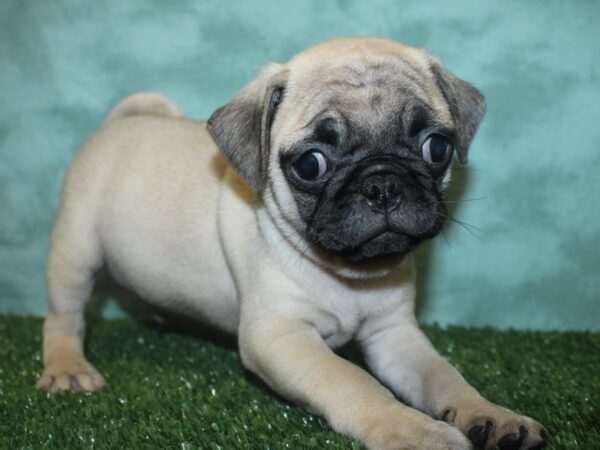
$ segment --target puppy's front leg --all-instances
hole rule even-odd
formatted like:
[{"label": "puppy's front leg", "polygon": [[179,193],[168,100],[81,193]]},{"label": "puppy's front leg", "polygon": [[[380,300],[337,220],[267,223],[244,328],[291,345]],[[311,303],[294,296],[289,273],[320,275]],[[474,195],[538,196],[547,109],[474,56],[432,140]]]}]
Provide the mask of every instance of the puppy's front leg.
[{"label": "puppy's front leg", "polygon": [[379,379],[410,404],[423,411],[454,425],[470,438],[477,449],[490,449],[497,445],[501,450],[522,449],[537,449],[545,446],[547,435],[541,425],[530,418],[518,415],[507,409],[496,405],[484,399],[475,389],[471,387],[455,369],[439,355],[418,327],[414,317],[388,317],[366,322],[359,335],[368,364]]},{"label": "puppy's front leg", "polygon": [[335,430],[363,441],[371,449],[423,449],[434,450],[471,448],[468,440],[456,429],[405,406],[396,401],[393,395],[371,376],[357,366],[335,355],[327,346],[315,329],[307,323],[278,317],[271,311],[257,315],[263,319],[250,319],[242,317],[240,327],[240,351],[244,365],[257,374],[273,389],[320,415],[324,416]]}]

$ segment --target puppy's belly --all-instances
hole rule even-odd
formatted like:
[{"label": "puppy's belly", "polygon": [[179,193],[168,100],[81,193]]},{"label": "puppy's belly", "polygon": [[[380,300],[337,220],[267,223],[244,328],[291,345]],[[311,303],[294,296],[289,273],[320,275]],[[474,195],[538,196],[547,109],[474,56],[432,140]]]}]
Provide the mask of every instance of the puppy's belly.
[{"label": "puppy's belly", "polygon": [[103,261],[117,281],[151,303],[200,319],[229,332],[237,332],[238,308],[235,288],[223,255],[217,229],[217,208],[224,162],[202,124],[179,120],[168,120],[141,117],[122,120],[103,133],[109,135],[109,144],[92,150],[102,162],[109,161],[109,170],[102,177],[92,174],[87,179],[99,178],[99,199],[95,219]]},{"label": "puppy's belly", "polygon": [[170,198],[167,188],[162,190],[162,195],[142,196],[126,188],[121,188],[118,195],[109,195],[110,201],[101,211],[99,225],[100,242],[105,263],[115,280],[149,302],[201,320],[229,332],[236,333],[238,323],[238,305],[235,288],[221,249],[216,223],[216,196],[212,190],[203,189],[204,197],[194,195],[187,198]]},{"label": "puppy's belly", "polygon": [[129,248],[126,256],[108,251],[105,260],[111,276],[120,284],[150,303],[209,324],[225,331],[236,334],[239,320],[238,303],[235,295],[235,291],[226,266],[214,263],[217,258],[213,258],[211,267],[201,261],[201,254],[195,263],[188,261],[183,265],[174,254],[149,261],[147,257],[149,253],[160,253],[163,249],[150,245],[141,253],[132,252]]}]

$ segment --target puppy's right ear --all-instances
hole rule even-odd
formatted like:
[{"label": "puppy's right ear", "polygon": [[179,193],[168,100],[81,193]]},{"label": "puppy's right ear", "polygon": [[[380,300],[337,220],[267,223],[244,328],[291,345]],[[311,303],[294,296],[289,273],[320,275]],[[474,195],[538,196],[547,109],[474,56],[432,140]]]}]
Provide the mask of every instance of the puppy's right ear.
[{"label": "puppy's right ear", "polygon": [[283,99],[285,84],[285,74],[281,65],[274,63],[270,63],[262,69],[254,80],[234,96],[231,101],[214,112],[208,121],[208,130],[216,143],[231,164],[251,187],[257,190],[263,188],[267,178],[270,143],[270,129],[274,119],[277,108]]}]

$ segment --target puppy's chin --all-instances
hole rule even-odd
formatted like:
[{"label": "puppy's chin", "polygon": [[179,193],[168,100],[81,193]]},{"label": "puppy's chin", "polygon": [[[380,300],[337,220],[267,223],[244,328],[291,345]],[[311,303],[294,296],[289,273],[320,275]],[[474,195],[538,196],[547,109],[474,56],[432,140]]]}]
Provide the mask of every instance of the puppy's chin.
[{"label": "puppy's chin", "polygon": [[319,258],[322,266],[339,276],[343,278],[354,279],[364,279],[384,277],[392,272],[399,267],[406,258],[407,254],[397,254],[371,258],[366,260],[358,261],[352,261],[345,257],[328,253],[326,256]]},{"label": "puppy's chin", "polygon": [[402,251],[398,248],[394,251],[388,247],[386,251],[381,248],[381,244],[388,239],[384,235],[380,238],[375,238],[359,247],[356,252],[345,254],[329,251],[321,246],[313,244],[311,249],[310,256],[317,264],[343,278],[356,279],[364,279],[382,277],[387,275],[401,265],[405,258],[416,245],[404,248]]}]

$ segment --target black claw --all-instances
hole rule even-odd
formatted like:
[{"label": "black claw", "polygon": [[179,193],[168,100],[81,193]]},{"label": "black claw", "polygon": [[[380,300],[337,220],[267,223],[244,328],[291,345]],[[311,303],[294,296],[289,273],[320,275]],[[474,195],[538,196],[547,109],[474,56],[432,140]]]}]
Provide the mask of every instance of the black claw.
[{"label": "black claw", "polygon": [[543,428],[540,432],[540,438],[543,440],[534,446],[529,448],[529,450],[539,450],[543,448],[546,444],[548,440],[548,435],[547,433]]},{"label": "black claw", "polygon": [[521,446],[528,433],[527,429],[523,426],[519,426],[519,434],[510,434],[506,435],[499,441],[498,446],[501,450],[518,450]]},{"label": "black claw", "polygon": [[74,392],[80,392],[82,389],[76,378],[73,376],[71,376],[70,379],[70,389]]},{"label": "black claw", "polygon": [[493,422],[487,420],[485,426],[479,425],[472,427],[468,433],[468,437],[473,444],[476,450],[484,449],[490,432],[493,427]]},{"label": "black claw", "polygon": [[456,411],[452,408],[448,408],[443,411],[441,416],[441,420],[450,424],[453,424],[456,415]]}]

